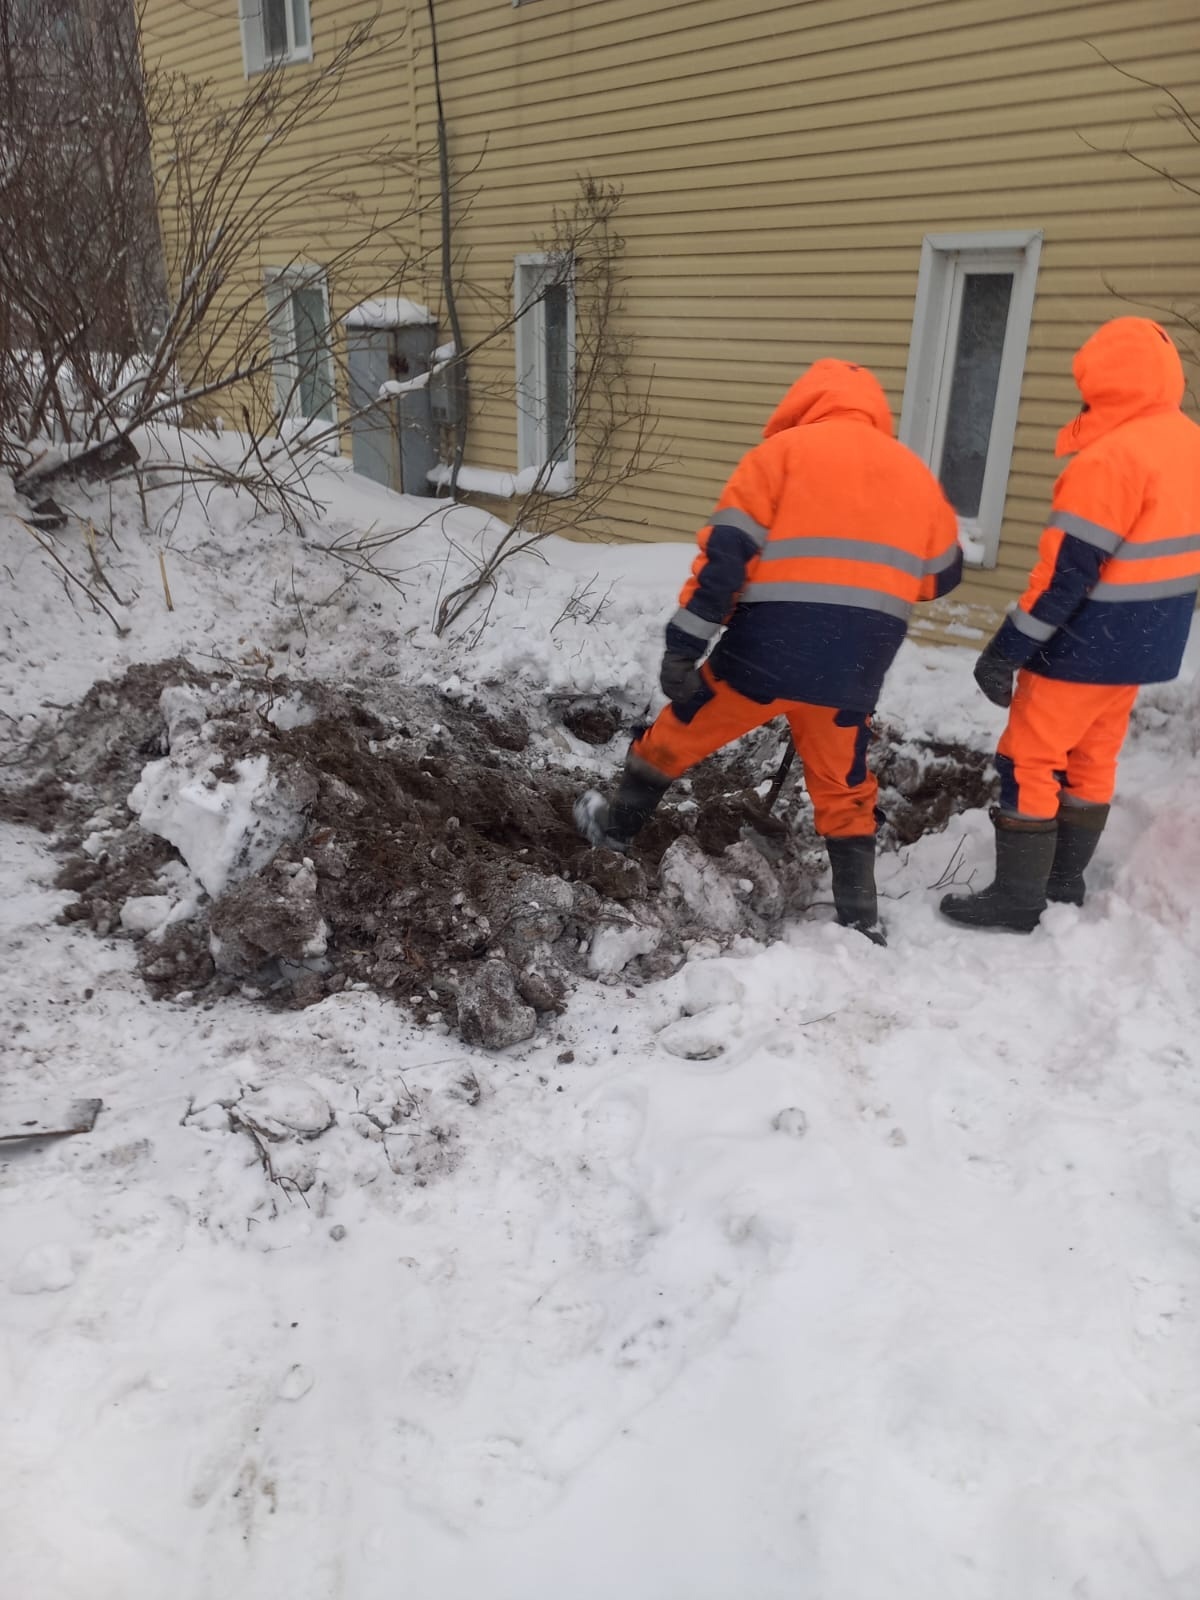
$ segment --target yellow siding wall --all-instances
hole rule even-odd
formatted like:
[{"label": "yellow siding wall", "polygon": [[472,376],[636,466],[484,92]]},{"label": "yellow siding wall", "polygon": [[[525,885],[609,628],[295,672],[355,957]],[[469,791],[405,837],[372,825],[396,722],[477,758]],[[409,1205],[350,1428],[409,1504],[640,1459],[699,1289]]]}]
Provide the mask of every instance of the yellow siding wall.
[{"label": "yellow siding wall", "polygon": [[[766,413],[801,368],[824,353],[871,364],[900,410],[923,234],[1040,227],[1045,236],[998,570],[974,576],[964,594],[994,604],[1020,587],[1046,510],[1055,430],[1077,410],[1069,357],[1094,324],[1125,309],[1104,287],[1161,304],[1200,300],[1200,201],[1133,163],[1122,146],[1196,181],[1200,150],[1159,114],[1166,95],[1126,80],[1095,53],[1180,94],[1200,110],[1200,13],[1194,0],[1007,0],[810,0],[806,1],[662,0],[439,0],[444,90],[459,166],[478,166],[470,214],[460,229],[474,277],[502,284],[584,171],[624,186],[618,227],[627,240],[628,329],[637,338],[637,369],[653,376],[660,439],[675,460],[623,494],[619,509],[653,537],[695,530],[739,453],[756,441]],[[470,461],[510,468],[516,459],[512,413],[493,409],[475,419]],[[431,83],[423,50],[417,80],[424,115]]]},{"label": "yellow siding wall", "polygon": [[[723,479],[795,374],[820,354],[838,354],[872,365],[900,410],[922,238],[927,233],[1041,228],[1044,242],[998,569],[973,576],[964,595],[991,608],[1021,586],[1054,475],[1053,434],[1077,409],[1069,357],[1096,323],[1127,309],[1112,292],[1160,306],[1200,301],[1200,200],[1135,162],[1123,147],[1193,183],[1200,180],[1200,149],[1163,112],[1166,94],[1124,77],[1097,54],[1200,108],[1200,19],[1195,0],[933,0],[758,0],[524,0],[437,0],[445,98],[460,189],[456,242],[462,254],[468,343],[510,302],[513,257],[549,234],[555,206],[569,206],[582,173],[623,186],[617,229],[626,238],[624,328],[636,339],[635,372],[652,379],[658,444],[672,459],[616,497],[614,533],[688,536],[705,517]],[[427,157],[434,132],[428,20],[421,0],[311,0],[316,59],[351,21],[376,10],[391,39],[365,62],[320,136],[352,147],[401,129]],[[148,0],[148,52],[238,92],[243,82],[235,0],[194,8],[177,0]],[[494,394],[475,407],[467,458],[472,465],[510,469],[516,464],[515,407]],[[511,342],[478,359],[471,378],[478,396],[512,385]],[[313,217],[300,210],[278,249],[321,255]],[[435,248],[438,224],[432,210],[413,223],[414,249]],[[428,274],[409,291],[437,307],[437,285]],[[432,207],[437,185],[427,163],[418,196]]]},{"label": "yellow siding wall", "polygon": [[[390,280],[405,260],[412,262],[403,291],[420,300],[438,279],[438,260],[428,254],[438,232],[420,213],[419,163],[424,153],[419,144],[414,86],[416,54],[406,3],[378,6],[374,0],[311,0],[312,62],[288,65],[283,80],[288,89],[313,80],[358,25],[374,20],[373,42],[354,57],[336,101],[316,123],[262,152],[241,203],[246,210],[261,209],[264,196],[285,192],[286,204],[243,262],[244,281],[261,287],[265,271],[300,259],[322,267],[336,261],[350,238],[363,239],[377,225],[396,224],[330,277],[331,313],[337,319],[366,296],[396,287]],[[145,0],[143,50],[149,72],[179,73],[206,85],[214,98],[235,105],[258,80],[245,76],[237,0],[212,0],[203,6],[178,0]],[[218,396],[211,409],[236,422],[244,392]],[[425,198],[436,199],[436,186],[428,185]],[[264,380],[261,394],[271,397],[271,383]]]}]

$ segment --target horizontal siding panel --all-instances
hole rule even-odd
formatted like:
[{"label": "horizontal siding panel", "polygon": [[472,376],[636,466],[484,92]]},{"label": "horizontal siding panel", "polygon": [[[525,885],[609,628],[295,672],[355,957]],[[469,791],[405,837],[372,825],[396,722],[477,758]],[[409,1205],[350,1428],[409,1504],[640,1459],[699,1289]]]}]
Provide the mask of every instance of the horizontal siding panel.
[{"label": "horizontal siding panel", "polygon": [[[699,210],[733,228],[786,205],[794,225],[820,228],[831,213],[836,214],[838,232],[846,236],[853,227],[864,231],[856,239],[846,238],[847,248],[869,246],[873,231],[891,226],[913,229],[920,219],[920,233],[1036,226],[1077,216],[1090,227],[1090,238],[1103,234],[1094,222],[1098,208],[1111,208],[1142,240],[1197,225],[1171,198],[1169,185],[1135,174],[1104,182],[1013,186],[1013,174],[994,174],[987,181],[981,172],[979,184],[940,188],[932,177],[927,188],[911,196],[898,196],[882,185],[873,193],[865,188],[850,197],[816,196],[799,182],[784,199],[765,182],[698,184],[691,195],[672,187],[648,191],[626,188],[624,204],[631,213],[643,202],[652,203],[658,217],[678,229]],[[521,191],[513,191],[513,204]]]},{"label": "horizontal siding panel", "polygon": [[[907,218],[865,220],[857,224],[827,218],[806,228],[791,222],[776,203],[769,212],[780,219],[764,232],[763,207],[745,212],[748,226],[713,230],[711,212],[692,211],[690,227],[664,226],[660,214],[639,211],[636,197],[624,195],[614,226],[628,247],[621,269],[627,277],[687,258],[702,273],[720,258],[722,272],[728,271],[726,256],[744,257],[752,240],[761,239],[764,248],[785,249],[795,240],[797,271],[828,272],[840,258],[852,269],[878,257],[896,271],[911,268],[925,233],[961,231],[957,208],[940,219],[918,204]],[[1046,215],[1031,207],[1009,222],[989,209],[987,227],[1040,227],[1048,232],[1065,266],[1097,269],[1096,246],[1102,244],[1114,267],[1173,266],[1186,268],[1195,257],[1198,225],[1195,210],[1171,198],[1170,186],[1163,184],[1163,206],[1110,211],[1103,195],[1096,197],[1101,209]],[[471,217],[472,264],[511,270],[512,256],[549,233],[550,211],[528,207],[524,227],[511,209],[503,220],[487,223]],[[1149,179],[1157,199],[1159,187]]]},{"label": "horizontal siding panel", "polygon": [[[1008,99],[993,87],[985,93],[946,83],[898,99],[882,86],[875,100],[852,107],[839,99],[824,108],[797,108],[782,97],[778,106],[734,96],[726,106],[716,94],[682,95],[666,102],[647,89],[646,98],[601,113],[581,110],[579,99],[565,100],[561,116],[553,116],[553,102],[544,106],[536,143],[528,120],[506,92],[494,105],[481,105],[476,94],[449,91],[448,101],[465,100],[465,106],[452,110],[454,137],[461,149],[527,150],[534,156],[559,153],[570,145],[581,151],[596,141],[613,142],[614,154],[671,146],[671,133],[720,157],[720,147],[737,137],[765,150],[773,144],[819,156],[842,148],[881,152],[908,143],[928,154],[945,145],[945,117],[956,117],[956,137],[974,140],[1017,135],[1031,125],[1078,139],[1083,135],[1104,149],[1106,133],[1112,132],[1112,149],[1121,149],[1123,122],[1141,114],[1148,90],[1114,90],[1111,69],[1102,68],[1109,78],[1085,94],[1076,73],[1059,85],[1054,100],[1044,106],[1037,88]],[[1194,93],[1195,78],[1179,88]]]},{"label": "horizontal siding panel", "polygon": [[[726,100],[746,106],[745,79],[752,75],[757,101],[792,106],[801,117],[829,111],[844,120],[884,92],[891,101],[889,116],[903,116],[912,108],[926,116],[944,104],[943,95],[978,106],[1015,104],[1024,99],[1050,100],[1065,87],[1068,93],[1114,97],[1137,89],[1108,62],[1139,73],[1148,63],[1156,67],[1154,82],[1194,83],[1194,19],[1161,25],[1149,47],[1145,31],[1096,28],[1091,37],[1101,53],[1082,37],[1043,38],[992,48],[998,25],[973,31],[971,48],[950,61],[921,42],[906,51],[902,39],[881,40],[844,55],[799,56],[787,51],[787,38],[746,37],[745,19],[729,24],[740,43],[714,42],[672,58],[667,74],[660,55],[630,48],[612,64],[609,84],[601,61],[581,56],[579,78],[605,92],[604,110],[615,119],[648,103],[662,107],[701,99],[715,110]],[[572,72],[538,72],[537,60],[514,61],[501,41],[479,55],[477,72],[468,51],[442,40],[447,88],[483,75],[482,98],[456,107],[462,115],[484,117],[505,105],[523,86],[534,89],[548,122],[561,104],[567,117],[597,117],[600,105],[577,106],[580,84]],[[429,92],[428,65],[418,65],[417,90]],[[1129,18],[1128,0],[1119,0],[1109,11]],[[1174,53],[1174,65],[1157,68]]]},{"label": "horizontal siding panel", "polygon": [[[725,4],[670,7],[590,2],[571,19],[569,28],[520,28],[536,13],[506,12],[489,2],[485,7],[439,5],[439,33],[448,54],[483,72],[501,51],[514,55],[520,71],[539,70],[548,88],[580,69],[599,74],[619,68],[651,73],[669,52],[672,80],[714,69],[759,71],[788,61],[799,84],[839,77],[853,78],[881,64],[893,66],[953,64],[962,78],[961,61],[975,58],[984,44],[1000,58],[997,74],[1013,70],[1004,57],[1025,52],[1034,41],[1043,53],[1076,45],[1084,37],[1122,40],[1131,50],[1145,50],[1144,31],[1132,26],[1129,0],[1094,0],[1082,5],[1010,5],[999,15],[993,0],[967,0],[887,7],[883,16],[873,16],[871,6],[836,4],[825,12],[811,4],[736,8]],[[1183,31],[1195,17],[1184,0],[1158,8],[1161,29]]]},{"label": "horizontal siding panel", "polygon": [[[681,147],[686,141],[692,165],[718,176],[730,166],[751,166],[774,181],[782,171],[802,173],[806,181],[899,174],[917,178],[930,169],[950,174],[968,170],[994,170],[1005,162],[1097,168],[1097,156],[1107,156],[1114,174],[1131,161],[1123,146],[1130,113],[1136,115],[1138,107],[1130,100],[1122,103],[1126,116],[1065,115],[1055,126],[1029,131],[1029,102],[1011,108],[1012,128],[968,126],[948,149],[937,118],[924,117],[910,123],[812,131],[800,130],[786,113],[743,119],[734,127],[707,112],[692,124],[668,119],[657,127],[614,127],[606,138],[606,172],[613,178],[678,171]],[[508,184],[543,182],[560,167],[577,162],[584,139],[572,128],[557,145],[549,132],[536,145],[525,138],[522,124],[506,130],[491,123],[488,130],[488,152],[493,161],[503,157],[503,177]],[[1138,155],[1153,162],[1167,156],[1187,162],[1194,147],[1180,130],[1169,124],[1149,131],[1135,143]]]},{"label": "horizontal siding panel", "polygon": [[[1112,147],[1093,151],[1069,128],[1058,148],[1042,133],[1039,141],[1021,140],[1021,149],[996,150],[997,141],[980,135],[957,144],[954,159],[943,159],[931,150],[928,162],[915,162],[913,149],[892,150],[885,156],[874,150],[841,149],[819,154],[808,151],[802,141],[725,140],[719,153],[689,171],[688,193],[725,190],[731,183],[770,187],[802,184],[805,201],[822,204],[876,194],[884,184],[891,194],[923,196],[970,191],[980,179],[991,189],[1012,187],[1012,173],[1021,172],[1024,182],[1047,189],[1073,187],[1078,183],[1143,182],[1154,177],[1119,147],[1121,131],[1114,131]],[[578,158],[570,140],[553,156],[527,147],[492,145],[491,158],[504,157],[504,167],[481,198],[486,208],[504,205],[506,190],[574,182]],[[680,144],[677,139],[652,149],[639,141],[629,150],[608,153],[605,176],[634,192],[654,194],[679,191]],[[1181,131],[1137,141],[1137,156],[1155,165],[1181,169],[1183,175],[1200,169],[1196,146]]]}]

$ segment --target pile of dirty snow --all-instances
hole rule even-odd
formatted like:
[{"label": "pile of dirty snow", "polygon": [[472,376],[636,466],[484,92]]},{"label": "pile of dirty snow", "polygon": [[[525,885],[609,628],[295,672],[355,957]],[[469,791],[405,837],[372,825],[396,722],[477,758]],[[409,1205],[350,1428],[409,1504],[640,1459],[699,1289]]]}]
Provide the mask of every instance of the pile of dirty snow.
[{"label": "pile of dirty snow", "polygon": [[[306,1006],[360,983],[409,1003],[418,1019],[495,1049],[518,1043],[562,1010],[579,977],[642,983],[673,973],[696,941],[767,940],[815,906],[824,861],[801,784],[793,782],[774,816],[762,804],[782,749],[778,729],[763,730],[677,788],[629,857],[587,847],[573,828],[572,806],[583,780],[576,762],[554,757],[544,733],[548,707],[496,705],[396,683],[372,694],[306,680],[203,673],[184,659],[130,669],[119,681],[97,685],[38,740],[0,785],[0,812],[55,834],[63,861],[56,883],[78,896],[63,916],[137,943],[140,969],[156,996],[181,998],[238,990],[277,1004]],[[899,785],[888,838],[907,844],[986,794],[985,757],[894,740],[882,748],[885,779]],[[564,725],[619,752],[630,736],[611,706],[575,703],[563,711]]]}]

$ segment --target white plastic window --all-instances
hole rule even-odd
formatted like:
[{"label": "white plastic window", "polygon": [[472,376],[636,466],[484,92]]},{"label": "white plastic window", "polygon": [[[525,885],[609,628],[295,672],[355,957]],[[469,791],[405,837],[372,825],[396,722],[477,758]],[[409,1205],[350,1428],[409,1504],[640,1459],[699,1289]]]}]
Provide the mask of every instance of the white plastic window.
[{"label": "white plastic window", "polygon": [[574,295],[569,263],[548,255],[526,255],[515,258],[516,357],[519,470],[552,473],[556,488],[572,476],[574,449]]},{"label": "white plastic window", "polygon": [[925,236],[923,246],[899,437],[932,467],[956,511],[967,560],[978,567],[996,565],[1035,290],[1041,232]]},{"label": "white plastic window", "polygon": [[309,0],[239,0],[245,70],[248,76],[279,64],[312,59]]},{"label": "white plastic window", "polygon": [[280,431],[289,435],[312,430],[312,426],[335,421],[335,390],[327,287],[322,273],[316,268],[289,268],[267,273],[266,294]]}]

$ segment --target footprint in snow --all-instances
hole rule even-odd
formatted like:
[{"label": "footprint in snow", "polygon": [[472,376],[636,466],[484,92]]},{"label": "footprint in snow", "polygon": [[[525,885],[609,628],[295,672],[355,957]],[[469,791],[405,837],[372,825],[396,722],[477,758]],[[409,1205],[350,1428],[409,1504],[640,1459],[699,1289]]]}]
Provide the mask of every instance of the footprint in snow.
[{"label": "footprint in snow", "polygon": [[397,1418],[388,1425],[367,1430],[367,1452],[363,1465],[365,1477],[407,1488],[410,1483],[420,1480],[428,1473],[435,1454],[433,1435],[421,1424],[406,1418]]},{"label": "footprint in snow", "polygon": [[546,1511],[559,1495],[561,1486],[549,1475],[519,1439],[495,1435],[461,1446],[440,1462],[430,1462],[422,1478],[412,1484],[408,1495],[413,1504],[432,1513],[451,1529],[461,1533],[474,1526],[500,1530],[518,1529]]},{"label": "footprint in snow", "polygon": [[252,1437],[254,1428],[261,1420],[259,1408],[244,1400],[225,1417],[225,1436],[213,1444],[200,1456],[188,1495],[188,1503],[197,1510],[207,1506],[221,1488],[233,1480],[241,1462],[246,1442]]},{"label": "footprint in snow", "polygon": [[451,1360],[430,1359],[420,1363],[409,1372],[409,1381],[434,1398],[447,1401],[457,1399],[465,1390],[469,1376],[465,1363],[456,1363]]},{"label": "footprint in snow", "polygon": [[596,1347],[608,1324],[609,1314],[600,1302],[559,1293],[542,1297],[531,1310],[528,1321],[532,1344],[530,1359],[532,1365],[560,1365],[577,1359]]},{"label": "footprint in snow", "polygon": [[609,1088],[584,1110],[586,1147],[593,1156],[604,1156],[610,1159],[623,1159],[632,1155],[641,1140],[645,1128],[647,1095],[644,1086],[633,1085]]},{"label": "footprint in snow", "polygon": [[1169,1338],[1178,1332],[1188,1307],[1188,1299],[1184,1290],[1179,1284],[1169,1281],[1160,1281],[1147,1275],[1135,1275],[1132,1280],[1135,1297],[1134,1330],[1142,1340]]},{"label": "footprint in snow", "polygon": [[746,987],[740,977],[728,967],[712,961],[692,962],[684,969],[685,995],[681,1008],[685,1015],[698,1016],[717,1007],[732,1007],[740,1005],[746,998]]},{"label": "footprint in snow", "polygon": [[311,1369],[301,1364],[294,1364],[289,1368],[278,1389],[279,1398],[288,1401],[297,1401],[310,1392],[315,1382],[315,1375]]},{"label": "footprint in snow", "polygon": [[72,1252],[63,1244],[49,1243],[31,1248],[20,1258],[9,1279],[9,1287],[13,1293],[25,1295],[60,1292],[72,1286],[76,1279],[76,1270]]},{"label": "footprint in snow", "polygon": [[685,1016],[665,1027],[657,1037],[664,1049],[677,1058],[697,1062],[713,1061],[725,1054],[729,1042],[741,1036],[743,1015],[740,1005],[721,1005],[695,1016]]},{"label": "footprint in snow", "polygon": [[614,1359],[618,1367],[637,1367],[649,1361],[656,1360],[671,1352],[675,1341],[672,1322],[664,1317],[657,1317],[623,1339],[620,1344]]},{"label": "footprint in snow", "polygon": [[808,1130],[808,1120],[805,1112],[800,1107],[786,1107],[777,1112],[772,1121],[772,1128],[776,1131],[796,1139],[802,1138]]},{"label": "footprint in snow", "polygon": [[723,1230],[731,1245],[757,1248],[769,1269],[778,1268],[789,1254],[794,1236],[794,1228],[788,1219],[761,1208],[757,1197],[751,1193],[731,1197],[723,1221]]}]

